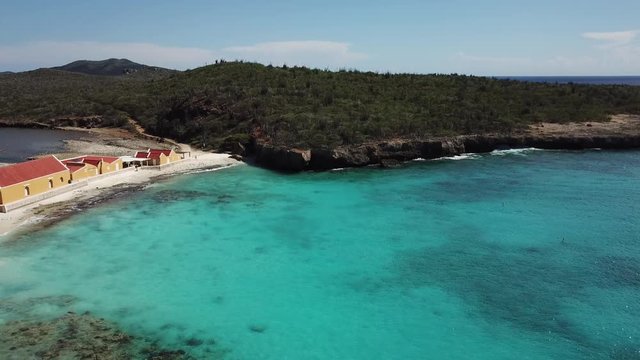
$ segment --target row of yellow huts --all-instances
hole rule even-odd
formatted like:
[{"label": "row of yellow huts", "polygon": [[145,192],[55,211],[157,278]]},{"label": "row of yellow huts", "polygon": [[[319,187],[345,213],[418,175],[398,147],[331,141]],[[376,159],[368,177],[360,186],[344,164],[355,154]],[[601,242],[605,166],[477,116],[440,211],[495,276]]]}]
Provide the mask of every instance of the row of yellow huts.
[{"label": "row of yellow huts", "polygon": [[68,185],[86,180],[99,175],[114,173],[133,166],[161,166],[181,160],[182,156],[173,150],[153,149],[136,152],[134,156],[117,157],[88,155],[61,160],[52,155],[28,161],[0,167],[0,212],[7,212],[7,206],[34,196],[56,190]]}]

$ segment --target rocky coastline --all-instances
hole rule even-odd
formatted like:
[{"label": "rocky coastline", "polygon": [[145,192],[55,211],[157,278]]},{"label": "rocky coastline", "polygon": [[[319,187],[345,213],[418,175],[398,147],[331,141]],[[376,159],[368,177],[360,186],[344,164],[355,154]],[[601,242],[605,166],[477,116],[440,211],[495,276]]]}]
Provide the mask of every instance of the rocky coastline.
[{"label": "rocky coastline", "polygon": [[633,149],[640,148],[640,118],[636,116],[619,116],[607,123],[557,124],[541,124],[520,133],[508,134],[467,135],[419,140],[408,140],[400,139],[322,149],[299,149],[273,145],[259,139],[255,140],[250,154],[258,165],[275,170],[293,172],[312,170],[319,171],[340,168],[359,167],[377,165],[384,167],[394,166],[402,162],[417,159],[433,159],[471,153],[485,153],[500,149],[533,147],[543,149],[568,150],[576,150],[597,148],[604,149]]},{"label": "rocky coastline", "polygon": [[497,149],[533,147],[543,149],[576,150],[595,148],[608,149],[625,149],[640,148],[640,136],[636,135],[628,136],[576,137],[567,136],[548,138],[505,136],[466,136],[429,140],[397,140],[350,146],[343,146],[332,149],[314,149],[304,150],[273,146],[268,144],[260,144],[256,145],[255,160],[258,165],[277,170],[292,172],[310,170],[328,170],[337,168],[358,167],[374,165],[389,166],[401,162],[413,160],[418,158],[431,159],[459,155],[466,153],[487,153]]}]

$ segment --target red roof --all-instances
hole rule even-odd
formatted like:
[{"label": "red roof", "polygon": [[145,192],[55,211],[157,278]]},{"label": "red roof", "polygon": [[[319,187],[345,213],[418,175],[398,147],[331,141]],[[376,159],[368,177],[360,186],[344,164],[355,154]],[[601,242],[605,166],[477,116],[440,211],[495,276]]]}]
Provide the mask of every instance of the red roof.
[{"label": "red roof", "polygon": [[86,165],[87,164],[79,163],[73,163],[65,162],[65,164],[67,167],[72,173],[77,171],[85,167]]},{"label": "red roof", "polygon": [[83,162],[89,164],[90,164],[97,167],[101,161],[100,159],[83,159]]},{"label": "red roof", "polygon": [[155,159],[161,158],[160,157],[160,155],[163,154],[166,156],[169,156],[171,151],[171,150],[152,149],[150,149],[149,152],[149,157]]},{"label": "red roof", "polygon": [[85,162],[96,162],[103,161],[108,163],[112,163],[118,160],[119,159],[118,157],[102,156],[84,156]]},{"label": "red roof", "polygon": [[145,152],[146,151],[137,151],[135,157],[138,158],[147,158],[156,159],[160,158],[160,155],[163,154],[166,156],[169,156],[172,150],[158,149],[150,149]]},{"label": "red roof", "polygon": [[0,187],[4,187],[13,185],[33,179],[53,174],[59,172],[67,170],[64,164],[59,161],[56,157],[51,155],[38,159],[6,166],[0,167]]},{"label": "red roof", "polygon": [[119,159],[118,157],[102,156],[90,156],[87,155],[79,157],[65,160],[62,162],[66,162],[87,163],[96,166],[98,166],[101,160],[108,163],[112,163],[118,160]]},{"label": "red roof", "polygon": [[89,164],[94,165],[95,164],[81,162],[76,159],[64,159],[66,160],[62,160],[63,164],[72,172],[75,172],[85,167]]}]

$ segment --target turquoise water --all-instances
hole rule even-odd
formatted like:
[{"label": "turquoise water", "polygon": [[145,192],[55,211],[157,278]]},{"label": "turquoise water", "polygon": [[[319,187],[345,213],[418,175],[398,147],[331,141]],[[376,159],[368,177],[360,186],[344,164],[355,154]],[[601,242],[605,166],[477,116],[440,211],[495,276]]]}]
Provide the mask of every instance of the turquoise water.
[{"label": "turquoise water", "polygon": [[[220,171],[182,176],[69,219],[45,231],[0,244],[0,297],[18,302],[36,297],[73,295],[75,312],[87,310],[116,322],[132,333],[159,338],[165,346],[179,346],[204,359],[222,354],[230,359],[640,359],[640,152],[562,152],[528,151],[471,157],[467,159],[418,162],[393,170],[365,169],[285,175],[246,166]],[[39,316],[53,316],[68,309],[46,304],[28,310]],[[16,308],[0,310],[0,322],[16,317]],[[203,341],[198,347],[184,345],[192,337]]]}]

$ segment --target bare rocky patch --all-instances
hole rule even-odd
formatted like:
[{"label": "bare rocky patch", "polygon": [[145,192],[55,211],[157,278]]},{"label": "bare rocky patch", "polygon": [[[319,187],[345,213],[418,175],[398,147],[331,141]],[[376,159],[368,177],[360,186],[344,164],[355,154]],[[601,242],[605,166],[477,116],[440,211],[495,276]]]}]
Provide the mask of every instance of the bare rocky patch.
[{"label": "bare rocky patch", "polygon": [[5,359],[151,359],[160,360],[195,359],[183,350],[179,349],[165,349],[148,339],[135,337],[120,330],[114,325],[103,319],[95,317],[88,313],[80,314],[69,312],[62,316],[48,321],[24,320],[10,321],[0,326],[0,358]]},{"label": "bare rocky patch", "polygon": [[598,122],[580,122],[558,123],[552,123],[546,122],[530,125],[527,131],[528,134],[540,136],[572,136],[576,137],[597,136],[630,135],[636,135],[640,134],[640,116],[636,115],[626,115],[623,114],[611,116],[610,121]]}]

